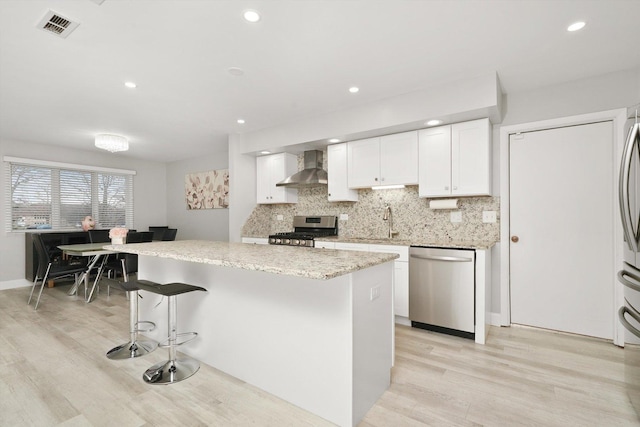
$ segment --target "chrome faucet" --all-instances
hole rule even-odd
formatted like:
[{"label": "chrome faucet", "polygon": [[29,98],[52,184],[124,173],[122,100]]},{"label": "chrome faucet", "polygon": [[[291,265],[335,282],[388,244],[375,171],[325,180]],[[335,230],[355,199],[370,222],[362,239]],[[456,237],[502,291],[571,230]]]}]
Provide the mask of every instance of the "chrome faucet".
[{"label": "chrome faucet", "polygon": [[393,231],[393,226],[392,213],[390,205],[386,205],[384,209],[383,219],[384,221],[388,221],[388,238],[393,238],[393,236],[398,234],[398,232],[397,231]]}]

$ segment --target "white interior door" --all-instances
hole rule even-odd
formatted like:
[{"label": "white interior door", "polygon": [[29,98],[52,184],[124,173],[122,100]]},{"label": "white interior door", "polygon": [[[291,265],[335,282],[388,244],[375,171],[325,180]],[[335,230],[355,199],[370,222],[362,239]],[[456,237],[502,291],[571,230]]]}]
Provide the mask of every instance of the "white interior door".
[{"label": "white interior door", "polygon": [[510,135],[510,262],[511,322],[520,324],[611,339],[614,331],[614,282],[613,267],[614,257],[613,180],[614,154],[612,121]]}]

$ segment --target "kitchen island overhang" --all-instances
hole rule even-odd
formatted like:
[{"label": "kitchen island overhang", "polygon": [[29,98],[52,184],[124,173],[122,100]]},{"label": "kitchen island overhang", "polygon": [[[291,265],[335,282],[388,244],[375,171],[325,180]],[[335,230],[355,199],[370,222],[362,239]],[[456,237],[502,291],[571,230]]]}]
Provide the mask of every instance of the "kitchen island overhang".
[{"label": "kitchen island overhang", "polygon": [[[208,293],[180,295],[178,306],[178,332],[197,331],[200,337],[179,350],[186,354],[342,426],[355,425],[389,386],[393,352],[393,261],[398,255],[305,248],[264,246],[221,242],[177,241],[108,246],[112,249],[139,254],[139,278],[161,283],[182,282],[205,287]],[[161,341],[166,335],[166,302],[156,295],[144,292],[140,305],[141,318],[155,322],[159,327],[147,336]],[[211,384],[213,394],[217,385]]]}]

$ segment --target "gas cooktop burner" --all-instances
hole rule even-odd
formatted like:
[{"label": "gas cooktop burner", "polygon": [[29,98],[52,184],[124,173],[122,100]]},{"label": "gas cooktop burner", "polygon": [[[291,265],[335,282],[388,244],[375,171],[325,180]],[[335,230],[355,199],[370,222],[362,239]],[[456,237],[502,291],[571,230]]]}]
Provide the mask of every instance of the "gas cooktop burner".
[{"label": "gas cooktop burner", "polygon": [[314,238],[326,236],[337,235],[337,218],[329,216],[305,217],[307,216],[294,216],[294,232],[280,232],[269,236],[269,244],[314,247]]}]

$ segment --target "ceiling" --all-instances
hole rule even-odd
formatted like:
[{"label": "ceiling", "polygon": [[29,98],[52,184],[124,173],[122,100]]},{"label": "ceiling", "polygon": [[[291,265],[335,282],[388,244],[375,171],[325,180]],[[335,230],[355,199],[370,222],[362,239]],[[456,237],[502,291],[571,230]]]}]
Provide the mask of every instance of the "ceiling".
[{"label": "ceiling", "polygon": [[[97,133],[116,133],[130,138],[131,150],[116,155],[166,162],[196,157],[227,143],[227,134],[251,132],[483,74],[497,71],[505,94],[640,67],[640,0],[486,0],[340,0],[326,1],[157,0],[103,1],[89,0],[1,1],[0,13],[0,139],[31,142],[94,150],[93,139]],[[81,24],[65,39],[35,27],[49,9]],[[259,11],[263,19],[254,24],[246,22],[241,15],[247,8]],[[582,31],[567,33],[566,26],[580,19],[588,24]],[[229,72],[231,66],[242,69],[241,77]],[[135,90],[124,87],[126,80],[137,83]],[[347,91],[352,85],[361,88],[355,95]]]}]

